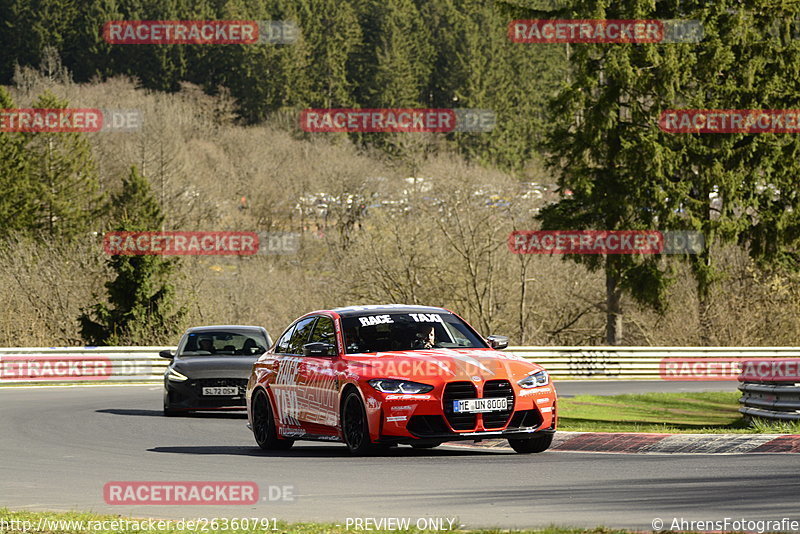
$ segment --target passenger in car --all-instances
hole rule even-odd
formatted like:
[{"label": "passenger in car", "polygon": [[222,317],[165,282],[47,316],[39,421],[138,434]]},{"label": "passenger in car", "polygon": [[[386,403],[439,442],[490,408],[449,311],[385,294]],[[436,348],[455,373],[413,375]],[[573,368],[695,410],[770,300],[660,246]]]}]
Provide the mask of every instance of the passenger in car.
[{"label": "passenger in car", "polygon": [[256,341],[253,339],[248,337],[244,342],[241,351],[242,354],[249,355],[256,353],[256,349],[258,348]]},{"label": "passenger in car", "polygon": [[421,326],[419,331],[417,334],[417,339],[414,346],[415,349],[430,349],[435,347],[436,342],[436,338],[434,325],[425,324]]},{"label": "passenger in car", "polygon": [[216,351],[213,342],[210,338],[203,338],[198,341],[199,350],[215,353]]}]

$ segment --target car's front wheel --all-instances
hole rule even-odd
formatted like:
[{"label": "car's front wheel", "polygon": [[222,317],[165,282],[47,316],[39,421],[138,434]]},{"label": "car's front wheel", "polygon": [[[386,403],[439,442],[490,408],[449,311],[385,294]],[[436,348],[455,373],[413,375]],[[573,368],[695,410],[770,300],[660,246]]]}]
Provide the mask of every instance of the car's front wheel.
[{"label": "car's front wheel", "polygon": [[176,416],[180,413],[171,408],[168,400],[168,396],[165,392],[163,403],[163,415],[169,417]]},{"label": "car's front wheel", "polygon": [[294,441],[287,439],[280,439],[277,435],[275,422],[272,410],[266,394],[263,390],[258,390],[254,395],[252,401],[252,426],[255,439],[260,448],[267,450],[286,450],[293,446]]},{"label": "car's front wheel", "polygon": [[548,449],[552,443],[553,437],[553,433],[547,433],[536,436],[532,438],[508,439],[509,444],[515,452],[525,454],[542,452]]},{"label": "car's front wheel", "polygon": [[342,432],[345,444],[353,455],[363,455],[371,453],[378,449],[370,440],[368,423],[365,408],[360,396],[356,390],[350,390],[342,401],[341,416]]}]

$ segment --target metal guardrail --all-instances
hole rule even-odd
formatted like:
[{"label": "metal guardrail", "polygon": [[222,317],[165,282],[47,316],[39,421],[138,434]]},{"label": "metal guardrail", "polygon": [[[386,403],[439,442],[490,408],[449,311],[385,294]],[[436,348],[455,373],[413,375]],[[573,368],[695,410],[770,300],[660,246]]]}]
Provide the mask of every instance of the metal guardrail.
[{"label": "metal guardrail", "polygon": [[738,380],[742,362],[754,359],[800,358],[800,347],[709,347],[705,348],[687,347],[565,347],[508,347],[508,351],[533,360],[543,366],[556,378],[590,379],[594,378],[686,380]]},{"label": "metal guardrail", "polygon": [[162,350],[173,350],[177,347],[153,346],[130,347],[90,347],[4,348],[0,349],[0,384],[16,384],[31,383],[44,384],[84,382],[92,383],[101,382],[131,382],[138,381],[155,382],[161,379],[169,362],[157,354]]},{"label": "metal guardrail", "polygon": [[747,417],[777,420],[800,420],[800,359],[796,358],[786,359],[749,360],[742,368],[739,389],[743,393],[739,401],[742,405],[739,411]]},{"label": "metal guardrail", "polygon": [[[715,347],[703,348],[681,347],[546,347],[509,347],[506,351],[532,360],[546,368],[557,379],[594,379],[735,380],[739,377],[741,362],[752,359],[800,358],[800,347]],[[0,384],[16,383],[111,382],[144,381],[154,383],[161,380],[169,361],[158,356],[159,351],[176,347],[96,347],[8,348],[0,349]]]},{"label": "metal guardrail", "polygon": [[800,420],[800,387],[795,383],[766,383],[744,382],[738,387],[743,394],[739,401],[742,405],[739,410],[745,416],[782,420]]}]

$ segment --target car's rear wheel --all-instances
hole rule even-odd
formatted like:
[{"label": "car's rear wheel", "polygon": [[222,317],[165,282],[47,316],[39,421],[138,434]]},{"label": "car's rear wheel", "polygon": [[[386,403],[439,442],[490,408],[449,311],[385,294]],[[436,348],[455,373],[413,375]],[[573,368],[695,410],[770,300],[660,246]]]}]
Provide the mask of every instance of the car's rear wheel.
[{"label": "car's rear wheel", "polygon": [[552,443],[553,437],[553,433],[548,433],[536,436],[532,438],[512,439],[508,439],[509,444],[515,452],[525,454],[542,452],[548,449]]},{"label": "car's rear wheel", "polygon": [[364,455],[378,450],[378,447],[372,444],[370,440],[368,423],[364,406],[360,396],[356,390],[350,390],[346,395],[342,403],[341,416],[342,432],[345,443],[352,454],[357,455]]},{"label": "car's rear wheel", "polygon": [[272,410],[266,394],[263,390],[259,390],[254,395],[252,401],[252,426],[255,439],[260,448],[267,450],[286,450],[293,446],[294,441],[287,439],[280,439],[277,435],[275,422]]}]

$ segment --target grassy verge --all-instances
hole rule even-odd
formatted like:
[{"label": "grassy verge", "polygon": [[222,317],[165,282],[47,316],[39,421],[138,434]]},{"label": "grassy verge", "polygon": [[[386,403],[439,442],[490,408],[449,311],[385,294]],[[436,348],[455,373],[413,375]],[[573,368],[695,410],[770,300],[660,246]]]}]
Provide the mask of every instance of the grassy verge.
[{"label": "grassy verge", "polygon": [[[28,534],[32,533],[51,534],[109,534],[113,533],[138,534],[196,534],[200,532],[208,534],[268,534],[272,532],[280,533],[315,534],[342,534],[356,532],[364,532],[364,529],[350,529],[332,524],[318,523],[290,523],[263,518],[264,524],[246,529],[231,529],[232,518],[226,528],[222,528],[222,518],[218,528],[211,528],[210,524],[195,524],[193,529],[185,528],[189,520],[182,526],[177,521],[153,520],[152,526],[148,519],[75,512],[62,513],[42,512],[18,512],[0,509],[0,534]],[[608,529],[601,527],[589,529],[546,527],[540,529],[532,530],[512,531],[521,534],[630,534],[631,531]],[[369,530],[374,533],[389,533],[393,534],[441,532],[432,530],[419,530],[413,529]],[[510,531],[497,529],[475,530],[462,530],[458,529],[450,532],[482,534],[493,534]],[[411,518],[412,524],[418,518]]]},{"label": "grassy verge", "polygon": [[559,399],[559,429],[566,431],[607,432],[692,433],[784,433],[800,434],[800,423],[777,422],[758,420],[751,425],[746,422],[738,411],[740,392],[706,392],[702,393],[657,393],[604,396],[583,395]]}]

